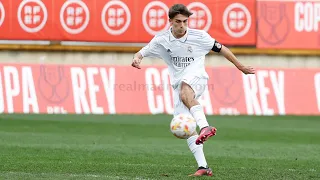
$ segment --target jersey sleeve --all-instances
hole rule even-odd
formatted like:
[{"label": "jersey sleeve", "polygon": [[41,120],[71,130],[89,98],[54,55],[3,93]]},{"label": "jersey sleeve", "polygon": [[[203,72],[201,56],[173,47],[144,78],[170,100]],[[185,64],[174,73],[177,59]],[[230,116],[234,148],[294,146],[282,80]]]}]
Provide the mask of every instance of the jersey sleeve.
[{"label": "jersey sleeve", "polygon": [[157,37],[154,37],[150,42],[139,51],[143,57],[152,57],[161,58],[161,48],[159,43],[158,42]]},{"label": "jersey sleeve", "polygon": [[201,43],[206,52],[208,52],[208,54],[211,50],[215,52],[220,52],[222,47],[222,45],[208,34],[209,33],[205,32],[203,34],[202,40],[201,38],[202,43]]}]

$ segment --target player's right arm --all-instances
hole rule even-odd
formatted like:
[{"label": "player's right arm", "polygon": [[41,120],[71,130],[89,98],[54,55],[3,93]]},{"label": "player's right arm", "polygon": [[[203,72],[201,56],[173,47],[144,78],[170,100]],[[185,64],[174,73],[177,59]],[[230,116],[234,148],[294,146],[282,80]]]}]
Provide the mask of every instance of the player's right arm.
[{"label": "player's right arm", "polygon": [[158,42],[157,37],[155,37],[147,44],[149,45],[144,46],[139,52],[135,53],[132,62],[132,66],[136,68],[141,69],[140,65],[143,58],[146,57],[152,57],[161,58],[160,51],[160,44]]},{"label": "player's right arm", "polygon": [[138,53],[135,53],[132,61],[132,66],[138,69],[141,69],[140,64],[143,58],[143,57],[140,52],[136,52]]}]

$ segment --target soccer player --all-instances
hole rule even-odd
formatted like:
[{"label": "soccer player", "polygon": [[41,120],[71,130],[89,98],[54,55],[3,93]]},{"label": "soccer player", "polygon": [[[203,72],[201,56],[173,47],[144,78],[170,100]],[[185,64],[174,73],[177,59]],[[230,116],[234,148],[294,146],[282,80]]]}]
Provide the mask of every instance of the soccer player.
[{"label": "soccer player", "polygon": [[188,114],[194,117],[200,130],[200,135],[196,134],[187,139],[187,143],[190,150],[193,154],[198,164],[198,169],[192,176],[212,176],[212,170],[208,167],[203,150],[203,143],[216,134],[216,128],[209,125],[206,118],[203,108],[198,101],[199,98],[203,93],[207,85],[208,75],[205,70],[205,55],[212,51],[220,53],[228,60],[232,63],[241,71],[245,74],[254,74],[255,72],[254,68],[242,65],[231,51],[226,47],[213,38],[206,31],[188,28],[188,19],[192,14],[184,4],[174,4],[169,10],[169,20],[171,25],[170,29],[157,35],[144,47],[134,55],[132,62],[132,66],[136,68],[141,69],[140,65],[143,58],[146,57],[155,57],[164,60],[168,67],[170,77],[170,81],[174,90],[174,116],[180,114]]}]

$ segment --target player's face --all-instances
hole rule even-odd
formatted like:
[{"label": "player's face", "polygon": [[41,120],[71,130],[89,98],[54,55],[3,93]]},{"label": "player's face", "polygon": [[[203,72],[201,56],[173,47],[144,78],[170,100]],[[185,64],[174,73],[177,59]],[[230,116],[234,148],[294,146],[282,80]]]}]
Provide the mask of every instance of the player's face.
[{"label": "player's face", "polygon": [[173,34],[177,37],[175,38],[179,38],[183,36],[184,36],[185,33],[188,25],[188,17],[187,17],[183,15],[179,14],[177,15],[172,19],[170,19],[170,21],[172,28]]}]

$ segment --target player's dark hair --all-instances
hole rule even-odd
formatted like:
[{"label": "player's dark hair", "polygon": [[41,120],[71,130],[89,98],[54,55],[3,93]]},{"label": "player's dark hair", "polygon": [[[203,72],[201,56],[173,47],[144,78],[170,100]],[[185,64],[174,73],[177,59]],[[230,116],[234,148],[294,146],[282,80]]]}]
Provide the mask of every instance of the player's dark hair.
[{"label": "player's dark hair", "polygon": [[193,13],[189,11],[187,7],[185,5],[181,4],[174,4],[169,10],[169,11],[168,15],[170,19],[173,19],[176,15],[181,14],[188,17],[192,15]]}]

